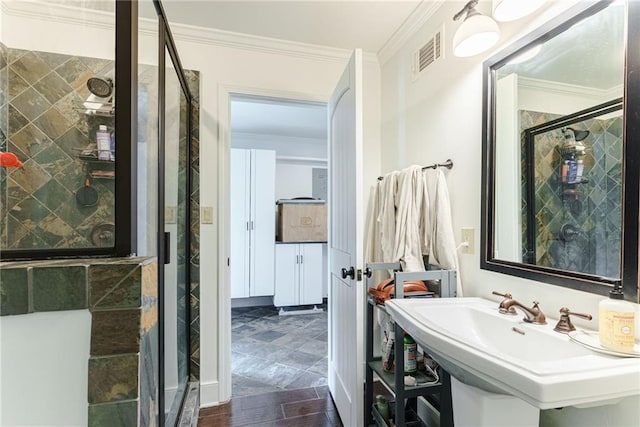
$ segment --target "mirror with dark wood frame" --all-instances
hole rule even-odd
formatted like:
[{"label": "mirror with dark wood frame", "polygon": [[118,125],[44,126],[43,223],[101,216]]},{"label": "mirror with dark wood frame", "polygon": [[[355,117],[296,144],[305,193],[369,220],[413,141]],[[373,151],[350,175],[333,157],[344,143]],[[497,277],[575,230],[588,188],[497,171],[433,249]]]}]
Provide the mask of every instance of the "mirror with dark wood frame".
[{"label": "mirror with dark wood frame", "polygon": [[576,5],[484,62],[482,228],[481,268],[598,294],[606,294],[616,282],[622,281],[626,300],[638,301],[638,189],[640,162],[640,78],[640,2],[601,1]]}]

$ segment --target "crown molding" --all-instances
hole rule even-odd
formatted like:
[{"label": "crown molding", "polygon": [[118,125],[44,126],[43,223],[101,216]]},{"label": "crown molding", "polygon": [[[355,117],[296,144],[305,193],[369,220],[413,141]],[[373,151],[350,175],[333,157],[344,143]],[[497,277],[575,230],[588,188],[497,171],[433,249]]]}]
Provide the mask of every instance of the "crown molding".
[{"label": "crown molding", "polygon": [[604,102],[621,96],[623,88],[620,86],[613,87],[609,89],[601,89],[577,85],[538,79],[518,76],[518,84],[519,88],[542,91],[549,93],[553,93],[562,95],[577,96],[594,100],[600,102]]},{"label": "crown molding", "polygon": [[[170,23],[174,40],[233,48],[266,53],[285,55],[307,59],[342,62],[346,61],[351,55],[351,50],[278,39],[175,23]],[[115,24],[114,12],[76,8],[55,3],[50,3],[34,0],[2,0],[0,4],[0,9],[5,15],[80,25],[85,27],[92,26],[102,29],[113,29]],[[139,32],[151,35],[157,33],[157,26],[153,20],[139,19]],[[378,64],[378,58],[375,53],[363,52],[364,62]]]},{"label": "crown molding", "polygon": [[[349,59],[352,54],[351,50],[279,39],[200,27],[175,23],[170,25],[175,40],[228,47],[258,52],[285,55],[309,59],[344,62]],[[378,64],[378,58],[375,53],[363,52],[363,58],[365,62]]]},{"label": "crown molding", "polygon": [[388,40],[378,52],[377,57],[381,66],[391,59],[413,35],[417,33],[420,29],[435,13],[445,2],[445,0],[423,0],[414,10],[411,14]]},{"label": "crown molding", "polygon": [[100,29],[111,29],[115,28],[115,13],[106,11],[91,9],[83,9],[56,3],[50,3],[41,1],[25,0],[4,0],[0,2],[2,13],[11,16],[42,20],[86,26],[93,26]]}]

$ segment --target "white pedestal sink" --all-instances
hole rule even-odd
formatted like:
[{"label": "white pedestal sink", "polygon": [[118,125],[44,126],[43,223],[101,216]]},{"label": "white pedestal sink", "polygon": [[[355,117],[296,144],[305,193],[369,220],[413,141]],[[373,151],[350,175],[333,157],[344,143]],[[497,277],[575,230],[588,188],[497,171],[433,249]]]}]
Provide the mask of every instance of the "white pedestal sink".
[{"label": "white pedestal sink", "polygon": [[614,403],[623,398],[640,394],[640,358],[622,358],[594,352],[570,340],[568,336],[553,331],[554,320],[545,325],[524,324],[520,312],[516,317],[498,313],[498,303],[480,298],[444,298],[440,299],[400,299],[386,302],[385,307],[393,319],[422,346],[457,381],[452,381],[455,426],[537,426],[539,410],[569,406],[588,407]]}]

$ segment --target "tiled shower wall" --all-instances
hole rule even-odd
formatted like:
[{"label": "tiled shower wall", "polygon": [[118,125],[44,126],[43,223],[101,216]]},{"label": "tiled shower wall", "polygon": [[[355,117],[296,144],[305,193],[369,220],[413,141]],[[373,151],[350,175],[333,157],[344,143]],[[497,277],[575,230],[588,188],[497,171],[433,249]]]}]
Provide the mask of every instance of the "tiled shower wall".
[{"label": "tiled shower wall", "polygon": [[[602,120],[592,119],[570,125],[576,129],[590,130],[589,136],[583,142],[587,151],[582,157],[584,164],[583,178],[588,182],[572,185],[577,191],[576,195],[564,193],[568,186],[562,183],[560,173],[563,159],[557,149],[565,140],[560,128],[535,137],[535,193],[536,261],[538,265],[611,277],[620,277],[620,260],[622,169],[622,117]],[[522,130],[556,119],[557,115],[528,111],[520,111],[520,121]],[[572,239],[564,240],[560,238],[560,229],[565,223],[575,226],[581,233]],[[523,185],[523,215],[526,211],[526,193]],[[523,247],[526,247],[526,233],[523,233]],[[524,215],[522,224],[527,224]]]},{"label": "tiled shower wall", "polygon": [[[95,131],[101,123],[113,127],[113,118],[87,115],[81,105],[90,95],[85,83],[90,76],[113,76],[113,61],[100,59],[12,49],[0,44],[0,129],[7,132],[0,133],[0,151],[14,152],[24,164],[24,169],[0,169],[0,248],[24,249],[35,248],[74,248],[93,247],[92,232],[97,225],[113,222],[114,189],[112,180],[92,179],[90,184],[97,189],[100,196],[98,205],[91,207],[79,207],[75,201],[75,192],[84,184],[86,164],[77,158],[80,150],[95,143]],[[199,192],[199,72],[186,70],[187,79],[194,98],[191,149],[191,251],[190,258],[191,276],[190,293],[191,315],[191,345],[189,351],[191,378],[199,379],[199,221],[200,215]]]},{"label": "tiled shower wall", "polygon": [[82,150],[95,144],[95,133],[99,125],[107,125],[108,129],[113,129],[113,118],[86,114],[82,104],[91,95],[86,86],[87,79],[93,76],[113,76],[114,62],[109,60],[6,48],[8,60],[1,63],[0,73],[7,83],[6,98],[0,116],[9,120],[1,125],[7,132],[7,140],[0,141],[0,150],[14,152],[25,165],[19,169],[0,169],[0,193],[4,198],[0,208],[0,247],[14,249],[75,248],[96,247],[92,234],[95,226],[114,223],[114,181],[109,179],[93,179],[89,182],[99,193],[98,205],[90,207],[79,206],[75,199],[75,192],[86,183],[87,164],[77,158]]},{"label": "tiled shower wall", "polygon": [[191,219],[190,235],[191,240],[190,257],[191,278],[190,289],[190,347],[189,351],[190,367],[190,376],[192,381],[199,380],[200,376],[200,323],[199,308],[200,262],[199,258],[200,238],[200,218],[199,157],[200,147],[199,136],[200,92],[199,88],[200,82],[199,71],[185,70],[187,80],[193,99],[192,105],[191,152],[191,192],[190,197]]}]

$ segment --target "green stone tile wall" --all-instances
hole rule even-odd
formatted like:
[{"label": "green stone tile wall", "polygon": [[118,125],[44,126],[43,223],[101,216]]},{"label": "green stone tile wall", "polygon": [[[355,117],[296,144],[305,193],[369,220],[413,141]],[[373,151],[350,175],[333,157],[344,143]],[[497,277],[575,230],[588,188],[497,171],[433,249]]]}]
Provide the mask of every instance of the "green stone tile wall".
[{"label": "green stone tile wall", "polygon": [[[571,125],[577,129],[589,130],[590,134],[583,142],[587,151],[582,157],[584,164],[583,176],[589,182],[573,185],[578,193],[568,196],[565,192],[567,185],[561,182],[560,172],[563,159],[556,148],[565,140],[560,129],[537,136],[535,146],[535,202],[536,254],[536,264],[544,266],[610,277],[620,277],[620,258],[622,215],[621,199],[622,189],[622,117],[602,120],[590,119]],[[540,112],[520,111],[521,130],[556,119],[560,116]],[[560,229],[565,224],[571,224],[583,233],[571,240],[560,239]],[[526,224],[526,208],[527,204],[525,188],[523,184],[523,224]],[[527,247],[526,230],[523,230],[523,248]]]},{"label": "green stone tile wall", "polygon": [[[5,88],[0,104],[0,151],[14,152],[24,164],[23,168],[0,169],[0,247],[13,249],[84,248],[97,246],[93,232],[97,225],[114,222],[114,180],[92,178],[91,184],[99,192],[99,203],[92,207],[81,207],[75,201],[75,192],[84,184],[89,164],[78,159],[80,152],[87,148],[95,148],[95,132],[101,123],[113,129],[113,118],[86,114],[82,104],[90,94],[85,84],[89,77],[113,74],[114,62],[103,59],[62,55],[44,52],[9,49],[2,47],[8,53],[0,63],[0,75]],[[92,167],[109,169],[109,165],[98,165],[91,163]]]},{"label": "green stone tile wall", "polygon": [[191,152],[191,192],[190,199],[191,217],[190,274],[191,278],[190,291],[190,369],[190,375],[192,382],[200,379],[200,329],[199,304],[200,298],[199,288],[200,282],[199,254],[200,244],[200,215],[199,160],[200,147],[199,138],[199,118],[200,110],[199,106],[200,92],[200,87],[199,71],[185,70],[185,72],[190,90],[194,98],[192,106],[192,129]]},{"label": "green stone tile wall", "polygon": [[157,309],[157,278],[156,263],[123,264],[99,263],[89,266],[89,308],[92,314],[88,393],[89,407],[89,426],[145,426],[156,425],[158,392],[155,380],[158,374]]}]

